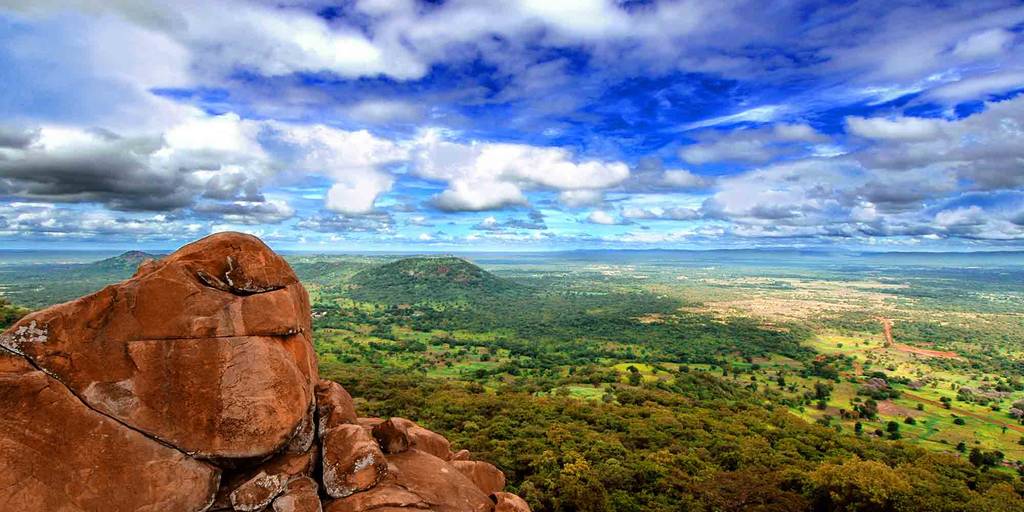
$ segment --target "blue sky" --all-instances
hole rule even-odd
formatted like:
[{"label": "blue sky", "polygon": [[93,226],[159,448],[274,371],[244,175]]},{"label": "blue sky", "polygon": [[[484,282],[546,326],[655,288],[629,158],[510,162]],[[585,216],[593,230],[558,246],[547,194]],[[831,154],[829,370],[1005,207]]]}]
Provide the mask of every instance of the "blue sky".
[{"label": "blue sky", "polygon": [[1015,249],[1024,246],[1024,12],[1024,3],[1005,1],[941,2],[748,2],[568,0],[430,1],[407,0],[158,2],[150,1],[0,0],[0,244],[14,248],[169,248],[212,232],[231,229],[255,233],[278,248],[320,250],[553,250],[583,248],[712,248],[785,246],[899,250]]}]

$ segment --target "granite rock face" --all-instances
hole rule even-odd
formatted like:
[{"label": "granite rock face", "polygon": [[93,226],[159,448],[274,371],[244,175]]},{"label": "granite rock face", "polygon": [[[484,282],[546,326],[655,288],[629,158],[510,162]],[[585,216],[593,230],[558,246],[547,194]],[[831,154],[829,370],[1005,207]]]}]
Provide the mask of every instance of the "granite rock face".
[{"label": "granite rock face", "polygon": [[28,315],[0,336],[0,457],[0,504],[18,511],[196,511],[217,510],[298,512],[424,509],[443,511],[529,510],[524,501],[502,491],[505,476],[493,465],[472,460],[465,450],[454,459],[447,439],[408,420],[358,418],[351,397],[339,384],[318,379],[308,295],[288,264],[257,238],[237,233],[220,233],[185,246],[162,260],[145,262],[132,278],[85,297]]}]

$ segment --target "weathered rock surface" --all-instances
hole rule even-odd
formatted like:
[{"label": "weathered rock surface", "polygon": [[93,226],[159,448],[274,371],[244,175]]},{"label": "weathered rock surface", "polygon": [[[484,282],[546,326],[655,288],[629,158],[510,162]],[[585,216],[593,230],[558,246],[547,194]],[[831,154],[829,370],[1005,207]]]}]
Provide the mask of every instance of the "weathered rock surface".
[{"label": "weathered rock surface", "polygon": [[328,512],[357,512],[383,510],[387,507],[428,509],[439,512],[458,512],[491,511],[495,505],[482,490],[447,462],[428,453],[415,449],[410,449],[398,454],[390,455],[387,460],[397,468],[397,478],[389,480],[369,490],[330,502],[324,509]]},{"label": "weathered rock surface", "polygon": [[340,498],[371,488],[381,481],[387,474],[387,461],[375,439],[362,426],[351,424],[341,424],[331,428],[321,434],[321,440],[323,452],[323,483],[326,493],[331,497]]},{"label": "weathered rock surface", "polygon": [[308,295],[286,262],[253,236],[225,232],[194,242],[162,260],[144,262],[132,278],[88,296],[29,315],[0,336],[0,509],[24,511],[266,511],[285,512],[434,510],[444,512],[529,511],[524,501],[502,492],[505,476],[493,465],[472,460],[467,450],[454,455],[446,438],[404,418],[358,418],[351,396],[337,383],[319,380],[312,342]]},{"label": "weathered rock surface", "polygon": [[272,507],[274,512],[322,512],[322,505],[318,495],[318,486],[315,481],[307,477],[303,477],[291,481],[282,495],[274,500]]},{"label": "weathered rock surface", "polygon": [[498,492],[491,496],[495,503],[494,512],[530,512],[529,505],[523,499],[516,495],[505,492]]},{"label": "weathered rock surface", "polygon": [[339,384],[332,381],[322,380],[316,387],[316,405],[319,421],[319,428],[321,432],[342,424],[357,424],[358,420],[351,395]]},{"label": "weathered rock surface", "polygon": [[0,509],[15,511],[98,511],[102,510],[179,511],[197,511],[206,509],[217,490],[220,472],[209,464],[191,459],[183,453],[159,443],[86,407],[61,383],[34,368],[22,357],[0,349],[0,453]]},{"label": "weathered rock surface", "polygon": [[489,463],[481,461],[460,460],[450,462],[454,467],[469,479],[480,489],[486,494],[489,495],[502,491],[505,487],[506,481],[504,474],[496,467]]},{"label": "weathered rock surface", "polygon": [[284,492],[288,483],[286,475],[280,474],[269,475],[265,471],[261,471],[230,493],[230,501],[233,509],[242,512],[260,511],[267,507],[275,498]]},{"label": "weathered rock surface", "polygon": [[[310,340],[309,297],[286,262],[253,236],[229,233],[214,235],[188,245],[158,263],[151,264],[133,278],[77,300],[28,315],[5,335],[2,345],[25,356],[66,385],[94,409],[187,452],[203,457],[257,457],[271,454],[290,439],[309,408],[317,379],[315,357]],[[232,284],[211,286],[211,278]]]},{"label": "weathered rock surface", "polygon": [[415,448],[445,460],[451,460],[453,455],[449,441],[442,436],[420,426],[408,419],[395,417],[373,425],[373,433],[385,451],[390,454],[401,453],[411,448]]}]

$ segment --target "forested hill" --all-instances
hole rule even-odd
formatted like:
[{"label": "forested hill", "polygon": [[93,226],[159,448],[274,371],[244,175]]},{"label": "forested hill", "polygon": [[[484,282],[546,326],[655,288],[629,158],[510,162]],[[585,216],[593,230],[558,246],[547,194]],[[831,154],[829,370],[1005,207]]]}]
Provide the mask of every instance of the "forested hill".
[{"label": "forested hill", "polygon": [[120,255],[102,260],[89,264],[87,268],[91,270],[99,270],[101,269],[130,271],[132,274],[144,262],[151,259],[156,260],[160,259],[160,256],[140,251],[126,251]]},{"label": "forested hill", "polygon": [[454,256],[431,256],[406,258],[359,272],[349,280],[349,295],[356,300],[393,304],[428,302],[451,302],[470,301],[499,295],[520,288],[516,284],[495,276],[470,262]]}]

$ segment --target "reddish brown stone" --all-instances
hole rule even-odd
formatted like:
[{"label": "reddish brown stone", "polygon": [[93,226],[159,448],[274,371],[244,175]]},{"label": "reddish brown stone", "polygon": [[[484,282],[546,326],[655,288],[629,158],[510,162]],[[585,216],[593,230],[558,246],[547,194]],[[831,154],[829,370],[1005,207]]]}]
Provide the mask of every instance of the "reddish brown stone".
[{"label": "reddish brown stone", "polygon": [[467,449],[463,449],[454,453],[451,458],[452,461],[467,461],[471,459],[471,454]]},{"label": "reddish brown stone", "polygon": [[240,512],[260,511],[267,507],[276,497],[284,492],[287,481],[287,476],[280,474],[268,475],[264,470],[260,472],[234,490],[230,495],[230,501],[233,509]]},{"label": "reddish brown stone", "polygon": [[385,421],[383,418],[371,417],[357,417],[357,423],[365,428],[373,430],[372,429],[381,423]]},{"label": "reddish brown stone", "polygon": [[412,447],[446,460],[450,460],[453,454],[448,440],[441,435],[419,426],[408,419],[395,417],[380,423],[373,427],[373,433],[387,454],[400,453]]},{"label": "reddish brown stone", "polygon": [[412,422],[401,418],[391,418],[377,424],[372,427],[373,436],[377,439],[385,453],[390,454],[397,454],[408,450],[410,446],[410,442],[408,429],[412,426]]},{"label": "reddish brown stone", "polygon": [[489,495],[503,490],[506,483],[505,474],[492,464],[481,461],[451,461],[452,465],[475,484],[485,494]]},{"label": "reddish brown stone", "polygon": [[358,421],[352,398],[348,392],[338,383],[328,380],[320,380],[316,387],[316,397],[320,431],[325,431],[340,424],[356,424]]},{"label": "reddish brown stone", "polygon": [[221,480],[221,487],[214,502],[213,510],[232,510],[230,498],[231,493],[261,472],[271,476],[279,476],[286,482],[299,478],[311,476],[318,462],[319,448],[315,443],[308,452],[302,453],[292,453],[285,451],[267,460],[257,464],[249,463],[240,468],[236,468],[225,472]]},{"label": "reddish brown stone", "polygon": [[342,424],[329,429],[321,434],[323,457],[323,476],[322,481],[326,493],[331,497],[340,498],[371,488],[383,479],[387,473],[387,461],[373,437],[361,426],[353,424]]},{"label": "reddish brown stone", "polygon": [[62,382],[96,410],[197,456],[215,458],[243,458],[270,455],[292,438],[312,403],[314,385],[317,381],[315,353],[310,342],[309,298],[288,265],[255,237],[234,233],[223,233],[204,238],[139,271],[135,277],[91,295],[29,315],[0,337],[0,344],[22,354]]},{"label": "reddish brown stone", "polygon": [[287,443],[286,450],[291,453],[303,453],[309,451],[316,437],[316,427],[315,423],[316,411],[316,404],[310,404],[310,408],[293,435],[292,439]]},{"label": "reddish brown stone", "polygon": [[[246,235],[229,233],[212,236],[187,246],[163,260],[142,265],[133,278],[86,297],[30,315],[0,337],[0,468],[0,508],[7,510],[182,510],[319,512],[318,483],[310,478],[321,467],[323,492],[335,498],[326,508],[335,511],[398,512],[412,508],[448,512],[488,512],[496,506],[519,506],[521,502],[497,492],[494,503],[486,495],[504,487],[504,476],[491,464],[470,461],[466,450],[453,455],[447,439],[404,418],[357,418],[351,397],[339,384],[318,380],[315,355],[310,342],[309,298],[288,265],[258,240]],[[393,455],[386,460],[381,444]]]},{"label": "reddish brown stone", "polygon": [[273,512],[322,512],[322,506],[318,494],[318,486],[316,482],[307,476],[290,481],[284,493],[273,501],[272,508]]},{"label": "reddish brown stone", "polygon": [[3,406],[0,416],[0,499],[0,509],[13,511],[104,510],[161,510],[194,511],[204,510],[213,499],[219,480],[219,471],[206,463],[193,460],[187,456],[88,408],[58,381],[37,370],[21,357],[0,349],[0,402]]},{"label": "reddish brown stone", "polygon": [[332,502],[324,509],[328,512],[356,512],[385,510],[389,507],[396,508],[414,508],[427,509],[438,512],[489,512],[495,504],[475,484],[444,460],[416,449],[389,456],[389,461],[399,469],[396,481],[389,481],[370,489]]},{"label": "reddish brown stone", "polygon": [[505,492],[499,492],[493,494],[492,498],[495,502],[494,512],[532,512],[527,502],[517,495]]},{"label": "reddish brown stone", "polygon": [[370,491],[357,493],[345,498],[333,500],[326,505],[325,512],[360,512],[372,510],[376,511],[394,508],[403,510],[412,509],[425,509],[431,507],[422,498],[396,484],[381,484]]}]

